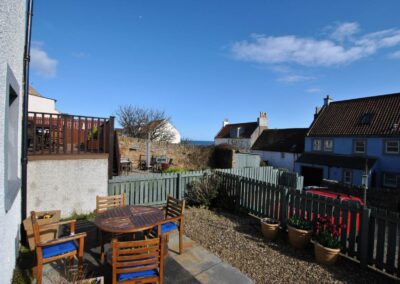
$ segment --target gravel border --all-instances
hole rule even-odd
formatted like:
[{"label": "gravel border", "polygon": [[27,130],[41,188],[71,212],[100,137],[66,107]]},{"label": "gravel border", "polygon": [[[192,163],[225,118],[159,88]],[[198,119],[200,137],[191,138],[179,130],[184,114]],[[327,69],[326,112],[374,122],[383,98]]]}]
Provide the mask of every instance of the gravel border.
[{"label": "gravel border", "polygon": [[312,244],[306,250],[295,250],[286,243],[286,233],[281,233],[277,240],[272,242],[265,240],[261,234],[259,220],[246,215],[236,215],[221,211],[214,211],[201,208],[188,208],[185,213],[185,234],[195,241],[247,275],[257,283],[370,283],[399,283],[394,280],[371,270],[363,271],[358,264],[341,256],[335,266],[325,267],[315,263]]}]

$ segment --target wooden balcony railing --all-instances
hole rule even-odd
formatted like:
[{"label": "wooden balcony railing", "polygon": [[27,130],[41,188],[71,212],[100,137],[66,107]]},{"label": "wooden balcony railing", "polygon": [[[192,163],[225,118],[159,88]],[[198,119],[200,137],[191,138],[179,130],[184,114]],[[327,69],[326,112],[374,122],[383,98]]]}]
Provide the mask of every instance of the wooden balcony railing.
[{"label": "wooden balcony railing", "polygon": [[37,112],[28,112],[28,155],[51,155],[64,154],[64,155],[96,153],[109,153],[109,163],[111,166],[111,174],[112,170],[114,151],[114,117],[105,118],[84,116],[64,114],[41,113]]}]

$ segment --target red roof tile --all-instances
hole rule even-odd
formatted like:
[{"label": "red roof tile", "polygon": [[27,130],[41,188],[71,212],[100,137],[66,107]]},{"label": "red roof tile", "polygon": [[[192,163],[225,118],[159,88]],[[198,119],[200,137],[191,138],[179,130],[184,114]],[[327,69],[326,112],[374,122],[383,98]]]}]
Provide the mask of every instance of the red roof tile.
[{"label": "red roof tile", "polygon": [[333,102],[323,108],[310,127],[308,136],[400,136],[400,93],[393,94]]}]

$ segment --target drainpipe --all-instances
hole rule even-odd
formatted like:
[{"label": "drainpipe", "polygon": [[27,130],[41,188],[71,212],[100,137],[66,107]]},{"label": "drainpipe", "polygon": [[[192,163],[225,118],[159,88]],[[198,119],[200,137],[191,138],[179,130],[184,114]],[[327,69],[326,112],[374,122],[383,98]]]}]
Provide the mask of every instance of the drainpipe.
[{"label": "drainpipe", "polygon": [[[28,162],[27,157],[28,143],[27,145],[28,131],[28,115],[29,81],[29,70],[30,56],[31,34],[32,22],[33,0],[27,0],[27,16],[26,20],[25,41],[24,53],[23,82],[24,95],[23,100],[23,109],[22,132],[22,153],[21,161],[22,165],[21,180],[21,216],[23,221],[27,216],[27,164]],[[20,231],[23,233],[26,231],[22,230]]]}]

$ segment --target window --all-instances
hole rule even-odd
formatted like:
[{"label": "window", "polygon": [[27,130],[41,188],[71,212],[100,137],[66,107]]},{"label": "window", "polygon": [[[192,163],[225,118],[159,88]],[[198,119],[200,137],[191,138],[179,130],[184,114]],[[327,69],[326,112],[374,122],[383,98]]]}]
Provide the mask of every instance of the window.
[{"label": "window", "polygon": [[343,183],[346,184],[351,185],[352,183],[352,171],[347,169],[346,168],[343,172]]},{"label": "window", "polygon": [[373,117],[373,113],[365,113],[361,116],[360,120],[360,124],[363,125],[370,125],[372,121]]},{"label": "window", "polygon": [[388,187],[394,188],[397,187],[397,175],[392,173],[384,173],[383,176],[383,186]]},{"label": "window", "polygon": [[385,141],[385,153],[388,154],[399,154],[399,147],[400,141],[398,140],[387,140],[389,141]]},{"label": "window", "polygon": [[333,140],[331,139],[325,139],[324,142],[324,151],[333,151]]},{"label": "window", "polygon": [[364,140],[357,140],[355,141],[354,142],[354,153],[356,153],[360,154],[365,153],[365,149],[366,141]]},{"label": "window", "polygon": [[314,139],[313,142],[313,151],[321,151],[321,139]]}]

